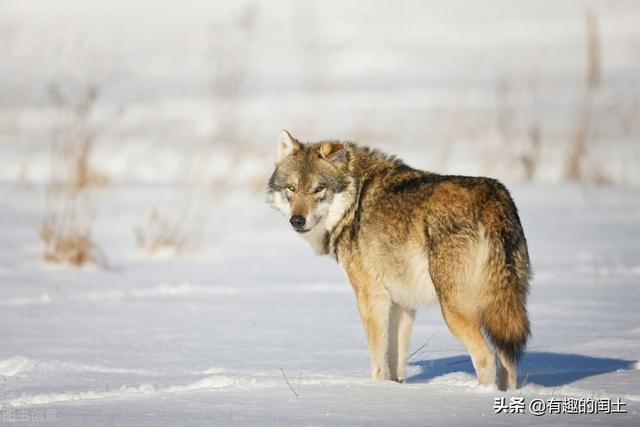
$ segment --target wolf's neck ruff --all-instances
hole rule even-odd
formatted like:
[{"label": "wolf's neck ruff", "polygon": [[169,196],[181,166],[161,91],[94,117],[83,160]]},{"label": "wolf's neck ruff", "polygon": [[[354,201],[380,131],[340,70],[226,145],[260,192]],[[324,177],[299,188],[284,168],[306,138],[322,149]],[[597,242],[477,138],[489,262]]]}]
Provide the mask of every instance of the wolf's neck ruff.
[{"label": "wolf's neck ruff", "polygon": [[327,248],[327,253],[332,252],[335,254],[335,245],[337,238],[353,217],[354,210],[357,205],[357,200],[360,194],[361,185],[356,185],[355,181],[352,177],[346,189],[335,197],[327,215],[325,227],[328,233]]},{"label": "wolf's neck ruff", "polygon": [[346,190],[340,194],[340,204],[336,206],[334,210],[330,210],[330,215],[335,222],[327,223],[327,229],[329,237],[328,242],[327,253],[332,253],[338,262],[337,244],[350,223],[353,221],[361,194],[362,188],[362,180],[356,186],[356,182],[352,179]]},{"label": "wolf's neck ruff", "polygon": [[317,255],[326,255],[333,251],[336,238],[349,221],[350,214],[350,210],[356,205],[357,195],[355,180],[351,179],[346,189],[342,192],[337,194],[328,209],[326,216],[312,229],[308,232],[300,236],[309,243]]}]

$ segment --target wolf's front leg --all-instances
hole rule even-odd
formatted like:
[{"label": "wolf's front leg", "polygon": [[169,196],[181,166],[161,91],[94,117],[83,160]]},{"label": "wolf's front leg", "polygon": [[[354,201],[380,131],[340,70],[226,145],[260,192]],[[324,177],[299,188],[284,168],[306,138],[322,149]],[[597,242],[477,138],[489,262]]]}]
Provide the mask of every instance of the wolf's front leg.
[{"label": "wolf's front leg", "polygon": [[376,290],[370,289],[361,289],[357,291],[357,302],[359,311],[365,330],[368,342],[369,352],[372,370],[372,376],[374,380],[387,380],[391,379],[389,366],[388,355],[389,337],[388,330],[391,301],[389,294],[385,289]]},{"label": "wolf's front leg", "polygon": [[389,357],[390,374],[392,381],[403,382],[406,378],[405,367],[411,332],[415,316],[415,310],[404,307],[396,303],[392,303],[390,314],[389,335],[390,333],[388,357]]}]

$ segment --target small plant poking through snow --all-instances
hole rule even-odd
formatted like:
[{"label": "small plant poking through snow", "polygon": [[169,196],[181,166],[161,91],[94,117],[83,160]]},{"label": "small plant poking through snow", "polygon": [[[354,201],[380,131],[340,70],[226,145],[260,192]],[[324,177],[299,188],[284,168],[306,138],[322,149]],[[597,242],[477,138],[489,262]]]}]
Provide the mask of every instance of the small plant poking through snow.
[{"label": "small plant poking through snow", "polygon": [[43,258],[50,262],[80,266],[90,262],[102,267],[106,267],[107,261],[104,254],[92,239],[92,231],[91,216],[85,213],[84,204],[75,195],[61,199],[59,194],[52,197],[57,191],[51,187],[48,191],[49,200],[58,199],[57,207],[48,202],[45,218],[39,232],[40,238],[43,244]]},{"label": "small plant poking through snow", "polygon": [[166,216],[159,213],[157,209],[152,209],[149,214],[145,223],[137,226],[134,230],[138,246],[142,251],[150,254],[169,253],[176,255],[187,253],[195,250],[199,243],[200,229],[193,220],[189,220],[182,215],[180,219],[176,220],[172,220]]},{"label": "small plant poking through snow", "polygon": [[73,85],[66,81],[65,85],[54,83],[49,85],[49,96],[60,113],[60,124],[53,132],[51,174],[46,191],[46,203],[45,216],[38,234],[43,245],[43,258],[50,262],[80,267],[90,262],[102,267],[107,267],[106,257],[92,238],[93,215],[89,212],[87,192],[91,187],[102,186],[107,182],[106,178],[91,167],[91,158],[99,128],[95,123],[95,108],[101,93],[101,87],[96,83]]}]

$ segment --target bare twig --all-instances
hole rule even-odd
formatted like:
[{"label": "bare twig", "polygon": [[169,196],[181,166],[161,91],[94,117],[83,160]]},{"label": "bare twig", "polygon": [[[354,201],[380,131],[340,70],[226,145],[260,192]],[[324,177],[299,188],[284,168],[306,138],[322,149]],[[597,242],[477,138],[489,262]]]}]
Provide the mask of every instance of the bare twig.
[{"label": "bare twig", "polygon": [[408,356],[407,360],[409,360],[415,355],[418,353],[430,343],[436,335],[440,332],[442,328],[439,328],[435,333],[431,335],[427,341],[416,350]]},{"label": "bare twig", "polygon": [[283,376],[286,383],[295,395],[296,397],[300,397],[298,393],[296,391],[292,386],[288,380],[284,371],[282,367],[281,370]]},{"label": "bare twig", "polygon": [[529,374],[528,372],[525,376],[523,383],[522,383],[520,388],[522,389],[527,383],[528,378]]}]

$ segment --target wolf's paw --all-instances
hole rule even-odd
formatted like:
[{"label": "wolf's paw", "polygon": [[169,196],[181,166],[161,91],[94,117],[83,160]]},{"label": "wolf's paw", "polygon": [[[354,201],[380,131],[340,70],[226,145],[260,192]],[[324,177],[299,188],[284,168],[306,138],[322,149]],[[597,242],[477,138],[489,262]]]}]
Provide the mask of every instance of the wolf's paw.
[{"label": "wolf's paw", "polygon": [[388,369],[380,368],[375,368],[372,373],[372,379],[375,381],[384,381],[391,380],[391,378],[390,373]]}]

